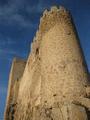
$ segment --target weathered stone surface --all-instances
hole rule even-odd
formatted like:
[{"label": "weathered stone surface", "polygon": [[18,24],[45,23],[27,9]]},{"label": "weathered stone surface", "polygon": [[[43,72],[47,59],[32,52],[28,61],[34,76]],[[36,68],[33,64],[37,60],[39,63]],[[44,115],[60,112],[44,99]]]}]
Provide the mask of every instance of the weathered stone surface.
[{"label": "weathered stone surface", "polygon": [[12,120],[14,117],[14,115],[17,103],[18,92],[20,83],[20,80],[23,74],[25,68],[26,62],[25,61],[18,58],[14,58],[13,62],[12,63],[10,74],[9,79],[8,91],[6,104],[5,115],[5,120]]},{"label": "weathered stone surface", "polygon": [[[75,28],[70,14],[66,9],[62,7],[58,8],[56,7],[52,7],[50,11],[45,11],[41,19],[40,20],[39,30],[37,31],[36,36],[33,41],[31,48],[31,52],[28,58],[22,78],[21,78],[19,87],[17,88],[18,84],[17,82],[14,82],[14,88],[13,86],[14,91],[13,99],[18,98],[14,100],[18,103],[17,104],[13,116],[12,120],[89,120],[90,104],[90,90],[89,86],[88,73],[84,58],[79,42]],[[17,94],[16,89],[19,90]],[[12,113],[11,111],[11,115],[12,117]]]},{"label": "weathered stone surface", "polygon": [[68,104],[68,103],[62,107],[61,110],[64,117],[63,116],[64,120],[88,120],[86,112],[84,107],[78,105],[72,104]]}]

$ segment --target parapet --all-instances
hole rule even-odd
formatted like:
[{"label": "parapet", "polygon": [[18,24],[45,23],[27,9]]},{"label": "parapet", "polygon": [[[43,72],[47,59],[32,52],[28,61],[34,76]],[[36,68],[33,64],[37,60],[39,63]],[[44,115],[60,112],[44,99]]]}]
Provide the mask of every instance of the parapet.
[{"label": "parapet", "polygon": [[43,15],[40,20],[39,30],[43,35],[45,33],[56,24],[61,21],[61,22],[65,21],[64,22],[70,23],[70,18],[71,20],[70,14],[68,10],[61,6],[59,8],[55,6],[56,7],[52,7],[50,11],[46,10],[44,11]]}]

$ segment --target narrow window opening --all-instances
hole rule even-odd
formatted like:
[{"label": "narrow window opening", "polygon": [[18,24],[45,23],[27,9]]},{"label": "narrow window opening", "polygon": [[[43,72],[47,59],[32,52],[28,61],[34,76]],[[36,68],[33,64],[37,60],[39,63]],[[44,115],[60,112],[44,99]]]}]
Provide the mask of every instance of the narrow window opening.
[{"label": "narrow window opening", "polygon": [[36,51],[36,55],[39,54],[39,49],[37,47]]}]

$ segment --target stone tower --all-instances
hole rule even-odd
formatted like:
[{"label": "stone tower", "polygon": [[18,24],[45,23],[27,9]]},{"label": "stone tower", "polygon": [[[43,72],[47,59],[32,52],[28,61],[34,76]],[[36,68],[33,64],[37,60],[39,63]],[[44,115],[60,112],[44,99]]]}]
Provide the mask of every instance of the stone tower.
[{"label": "stone tower", "polygon": [[16,107],[17,101],[18,91],[21,77],[22,77],[25,67],[26,63],[25,61],[18,58],[14,58],[13,62],[12,63],[10,74],[9,79],[8,91],[6,104],[5,115],[5,120],[12,120],[13,118],[14,112]]},{"label": "stone tower", "polygon": [[[89,120],[90,118],[90,90],[88,76],[88,71],[85,62],[83,54],[80,46],[79,41],[70,13],[66,9],[62,7],[58,8],[56,7],[52,7],[50,11],[46,10],[43,14],[42,18],[40,20],[39,30],[37,31],[36,36],[33,41],[32,46],[31,52],[28,58],[23,75],[20,81],[20,84],[18,89],[18,93],[16,101],[16,106],[14,114],[12,119],[10,120]],[[11,119],[7,119],[5,120],[9,120]]]}]

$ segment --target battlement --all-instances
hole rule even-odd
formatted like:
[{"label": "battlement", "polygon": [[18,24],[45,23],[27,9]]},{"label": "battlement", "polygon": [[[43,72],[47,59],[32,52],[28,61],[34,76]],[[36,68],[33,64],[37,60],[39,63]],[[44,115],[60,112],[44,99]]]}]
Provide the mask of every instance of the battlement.
[{"label": "battlement", "polygon": [[64,22],[68,22],[66,23],[70,24],[70,20],[71,18],[69,14],[70,14],[69,11],[64,8],[65,7],[60,6],[59,8],[57,7],[52,7],[50,11],[49,10],[45,10],[43,14],[43,15],[40,20],[39,30],[43,35],[45,33],[56,24],[57,24],[64,21]]}]

